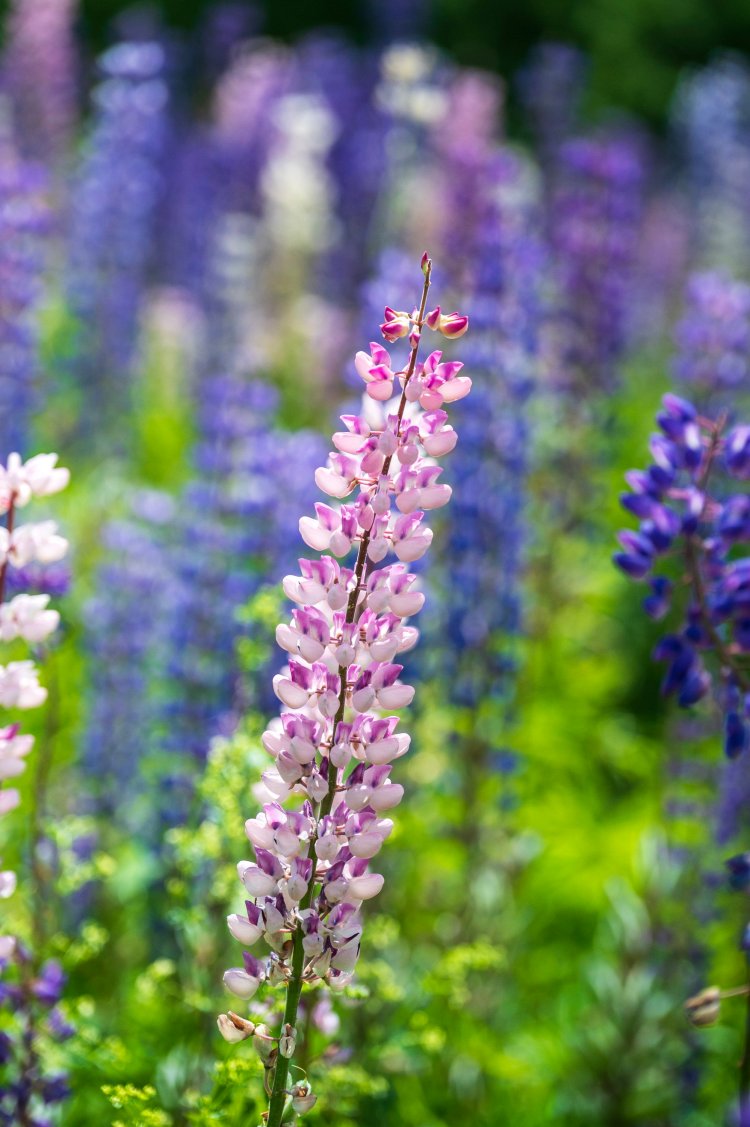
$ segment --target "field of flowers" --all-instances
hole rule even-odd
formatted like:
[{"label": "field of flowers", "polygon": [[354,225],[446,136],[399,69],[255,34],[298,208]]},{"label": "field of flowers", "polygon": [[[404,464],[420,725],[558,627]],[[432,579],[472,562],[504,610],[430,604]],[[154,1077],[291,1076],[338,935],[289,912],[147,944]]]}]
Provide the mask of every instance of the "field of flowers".
[{"label": "field of flowers", "polygon": [[434,1127],[630,1127],[750,1126],[750,852],[750,383],[750,64],[729,53],[682,75],[661,137],[622,112],[587,113],[587,58],[569,45],[541,43],[516,75],[462,68],[384,7],[377,47],[322,30],[284,44],[259,35],[242,6],[215,4],[194,33],[175,34],[139,8],[120,20],[104,54],[92,58],[76,24],[76,0],[15,0],[7,12],[0,65],[0,969],[0,1125]]}]

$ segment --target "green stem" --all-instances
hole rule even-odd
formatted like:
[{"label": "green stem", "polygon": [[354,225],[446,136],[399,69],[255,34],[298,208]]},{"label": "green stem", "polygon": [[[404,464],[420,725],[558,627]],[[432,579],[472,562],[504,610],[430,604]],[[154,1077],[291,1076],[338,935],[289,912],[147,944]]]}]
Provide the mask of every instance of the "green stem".
[{"label": "green stem", "polygon": [[750,994],[748,996],[746,1011],[743,1055],[740,1067],[739,1090],[739,1127],[750,1127]]},{"label": "green stem", "polygon": [[[297,1013],[301,993],[304,958],[301,929],[298,923],[294,930],[291,975],[288,980],[283,1023],[296,1029]],[[267,1119],[267,1127],[281,1127],[286,1097],[286,1090],[290,1061],[279,1054],[276,1063]],[[354,570],[354,585],[347,604],[346,623],[351,625],[356,619],[358,601],[366,568],[370,535],[369,530],[363,533]],[[329,761],[328,790],[315,814],[316,823],[329,814],[332,808],[338,781],[338,772]],[[412,347],[404,378],[403,388],[397,415],[399,433],[406,406],[406,388],[415,370],[420,341],[418,340]],[[340,682],[339,705],[331,727],[334,740],[338,724],[343,720],[346,704],[347,668],[339,667]],[[315,865],[315,837],[312,836],[307,856],[313,861],[313,870],[307,890],[300,903],[301,912],[310,907],[316,888]],[[416,326],[422,330],[431,276],[431,262],[428,262],[425,271],[423,289]],[[381,474],[388,475],[392,456],[385,458]]]},{"label": "green stem", "polygon": [[[283,1024],[296,1028],[297,1012],[301,993],[304,956],[301,930],[298,925],[294,933],[291,977],[288,981]],[[286,1098],[286,1090],[290,1059],[279,1055],[276,1062],[272,1094],[270,1099],[268,1115],[268,1127],[277,1127],[281,1124]]]}]

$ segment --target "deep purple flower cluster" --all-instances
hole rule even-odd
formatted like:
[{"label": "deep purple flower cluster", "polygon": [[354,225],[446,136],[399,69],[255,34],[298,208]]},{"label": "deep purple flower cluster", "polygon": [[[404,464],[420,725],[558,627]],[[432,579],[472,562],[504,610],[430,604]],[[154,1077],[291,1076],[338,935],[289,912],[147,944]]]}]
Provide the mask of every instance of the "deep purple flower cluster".
[{"label": "deep purple flower cluster", "polygon": [[[172,500],[160,494],[143,494],[135,498],[132,516],[108,523],[102,534],[104,555],[96,571],[94,593],[85,608],[86,638],[90,660],[88,717],[83,739],[82,761],[98,808],[111,815],[116,810],[131,821],[135,812],[131,802],[144,783],[136,769],[155,737],[160,705],[157,688],[166,654],[161,630],[172,601],[172,577],[167,555],[166,535],[175,511]],[[143,613],[146,607],[159,607],[159,614]],[[133,703],[138,702],[138,722],[134,722]]]},{"label": "deep purple flower cluster", "polygon": [[750,133],[746,125],[750,117],[750,69],[736,56],[726,56],[686,78],[677,94],[675,112],[677,126],[687,158],[692,207],[692,227],[695,258],[705,267],[726,269],[739,274],[745,269],[750,241],[746,187],[750,173]]},{"label": "deep purple flower cluster", "polygon": [[386,144],[386,122],[374,99],[377,70],[374,58],[352,48],[343,38],[318,33],[301,44],[299,66],[305,90],[322,99],[332,118],[335,134],[325,161],[334,193],[337,236],[322,257],[322,275],[316,283],[316,292],[348,304],[362,282],[368,259],[368,250],[374,235],[372,228],[377,202],[382,192],[387,161]]},{"label": "deep purple flower cluster", "polygon": [[450,650],[440,649],[450,666],[451,696],[457,703],[475,708],[482,699],[506,700],[513,689],[515,666],[509,639],[521,629],[520,585],[527,531],[524,499],[530,447],[528,401],[533,388],[539,311],[539,247],[525,206],[513,201],[513,187],[523,173],[514,160],[500,152],[485,170],[484,185],[503,185],[507,193],[486,190],[482,212],[482,237],[475,252],[473,294],[468,303],[472,318],[472,332],[464,348],[474,377],[472,410],[459,403],[455,413],[463,434],[454,454],[455,498],[447,517],[441,636],[450,639]]},{"label": "deep purple flower cluster", "polygon": [[553,179],[560,148],[577,129],[579,108],[587,69],[584,57],[576,48],[564,43],[547,42],[539,44],[534,50],[518,78],[519,92],[536,141],[541,159],[547,173]]},{"label": "deep purple flower cluster", "polygon": [[[623,530],[620,540],[623,550],[614,556],[616,562],[632,579],[649,581],[650,592],[644,601],[645,611],[658,620],[669,612],[676,584],[685,588],[686,601],[681,629],[664,636],[655,648],[655,658],[668,664],[661,691],[676,696],[681,706],[690,707],[706,695],[714,682],[725,716],[725,752],[731,758],[741,755],[748,743],[747,719],[750,703],[750,673],[747,668],[747,656],[750,652],[750,555],[741,555],[742,546],[750,542],[750,494],[733,492],[737,482],[750,479],[750,426],[737,425],[724,436],[722,418],[714,422],[700,416],[692,403],[673,395],[666,395],[657,420],[661,433],[652,436],[650,446],[653,462],[643,471],[631,471],[625,476],[632,491],[621,496],[623,507],[640,519],[639,531]],[[672,557],[679,559],[675,575],[666,574],[663,566]],[[710,658],[718,673],[713,677],[704,659]]]},{"label": "deep purple flower cluster", "polygon": [[128,404],[129,382],[125,379],[131,362],[156,210],[160,193],[160,161],[164,139],[167,90],[163,80],[164,52],[156,42],[123,43],[105,53],[99,63],[103,79],[92,95],[96,115],[78,173],[70,223],[67,291],[71,309],[80,324],[74,370],[82,393],[82,414],[85,424],[99,433],[103,419],[116,417]]},{"label": "deep purple flower cluster", "polygon": [[293,56],[265,40],[250,44],[246,50],[239,52],[217,86],[214,101],[215,135],[223,177],[223,210],[259,213],[261,199],[260,179],[275,139],[273,112],[279,100],[291,89],[294,79]]},{"label": "deep purple flower cluster", "polygon": [[[267,386],[224,375],[202,383],[202,438],[195,451],[196,476],[186,489],[176,528],[171,564],[177,596],[169,630],[167,716],[165,747],[204,760],[212,738],[220,731],[232,731],[242,708],[251,702],[240,684],[237,644],[248,628],[239,621],[238,613],[269,573],[273,576],[292,564],[289,547],[295,512],[303,499],[296,485],[279,498],[266,487],[271,471],[281,476],[292,455],[297,467],[314,469],[321,454],[321,442],[310,435],[296,434],[293,439],[273,426],[276,396]],[[307,473],[297,478],[306,494],[312,491]]]},{"label": "deep purple flower cluster", "polygon": [[44,200],[45,178],[41,170],[18,159],[10,144],[2,139],[0,143],[0,459],[5,459],[12,451],[28,454],[28,432],[36,394],[35,382],[38,364],[38,311],[42,290],[42,274],[45,264],[45,243],[49,217]]},{"label": "deep purple flower cluster", "polygon": [[9,1127],[25,1124],[31,1127],[47,1127],[52,1121],[48,1116],[54,1106],[67,1098],[69,1091],[66,1073],[50,1071],[46,1061],[49,1043],[66,1040],[74,1031],[58,1006],[66,976],[57,960],[49,960],[36,970],[28,951],[17,941],[4,937],[0,940],[0,1011],[8,1015],[0,1034],[0,1124]]},{"label": "deep purple flower cluster", "polygon": [[76,16],[77,0],[13,0],[6,30],[7,40],[3,69],[20,143],[25,154],[49,165],[62,161],[73,132],[76,114],[78,58],[73,38],[73,24]]},{"label": "deep purple flower cluster", "polygon": [[552,315],[552,377],[564,389],[586,396],[612,386],[616,378],[616,367],[628,342],[631,327],[634,269],[642,211],[645,168],[639,140],[624,133],[572,139],[559,150],[559,178],[549,214],[549,236],[554,259],[558,293]]},{"label": "deep purple flower cluster", "polygon": [[684,313],[674,332],[678,351],[673,367],[674,376],[693,386],[701,401],[719,396],[724,392],[741,390],[750,376],[750,286],[718,273],[693,274],[687,283]]}]

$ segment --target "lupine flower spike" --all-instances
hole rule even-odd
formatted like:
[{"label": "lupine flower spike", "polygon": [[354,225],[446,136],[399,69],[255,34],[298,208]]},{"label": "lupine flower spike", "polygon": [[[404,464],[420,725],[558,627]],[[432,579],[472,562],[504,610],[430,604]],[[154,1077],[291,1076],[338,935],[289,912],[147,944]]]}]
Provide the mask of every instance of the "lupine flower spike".
[{"label": "lupine flower spike", "polygon": [[280,1127],[288,1097],[295,1113],[307,1111],[316,1100],[307,1080],[288,1087],[289,1061],[295,1050],[297,1010],[303,984],[324,981],[333,989],[342,989],[351,981],[362,937],[361,905],[381,891],[384,877],[369,867],[393,827],[388,814],[402,800],[403,786],[391,779],[393,763],[409,750],[410,736],[399,730],[399,717],[390,713],[411,703],[415,690],[402,682],[399,656],[414,647],[419,633],[408,621],[425,603],[409,565],[424,555],[433,539],[424,512],[444,506],[452,495],[436,459],[453,449],[457,439],[444,407],[469,393],[471,385],[459,362],[443,360],[440,350],[417,360],[424,328],[454,337],[466,331],[467,318],[426,311],[432,264],[426,255],[422,262],[424,282],[420,305],[410,313],[387,309],[382,332],[389,342],[406,336],[410,351],[401,364],[378,342],[356,356],[355,365],[368,394],[362,414],[342,416],[345,429],[333,435],[334,452],[316,474],[317,485],[340,505],[317,504],[315,517],[302,517],[299,530],[305,543],[322,556],[300,560],[300,574],[284,579],[283,590],[295,605],[290,622],[279,625],[276,639],[289,656],[288,667],[273,679],[282,714],[263,735],[263,745],[274,760],[258,789],[264,800],[263,811],[245,824],[256,860],[239,862],[238,872],[247,894],[244,912],[228,917],[229,932],[247,949],[262,940],[271,951],[261,958],[244,950],[241,965],[225,972],[224,983],[237,998],[250,999],[263,982],[287,987],[283,1026],[278,1038],[229,1012],[218,1019],[220,1033],[231,1042],[251,1037],[266,1066],[270,1099],[267,1127]]},{"label": "lupine flower spike", "polygon": [[[0,1034],[0,1052],[4,1082],[0,1087],[0,1120],[4,1123],[42,1123],[50,1120],[32,1117],[32,1111],[50,1107],[66,1098],[69,1089],[63,1073],[48,1074],[41,1066],[37,1038],[42,1017],[47,1031],[55,1040],[66,1039],[72,1032],[57,1008],[65,977],[59,964],[53,958],[39,968],[32,954],[14,936],[0,935],[0,1006],[11,1018]],[[25,462],[14,452],[0,468],[0,515],[6,519],[0,530],[0,641],[7,643],[20,638],[34,646],[48,637],[59,625],[59,612],[48,607],[50,595],[20,592],[6,599],[10,569],[24,569],[30,564],[57,563],[67,553],[67,541],[59,535],[54,521],[18,524],[19,511],[34,498],[52,495],[67,487],[69,471],[56,465],[57,454],[40,454]],[[48,695],[39,682],[36,665],[29,659],[0,664],[0,707],[24,710],[40,706]],[[0,727],[0,783],[18,776],[25,770],[25,759],[33,744],[33,736],[21,733],[19,723]],[[20,794],[16,788],[0,788],[0,817],[19,806]],[[16,875],[9,870],[0,872],[0,898],[8,898],[16,888]]]},{"label": "lupine flower spike", "polygon": [[[55,630],[59,621],[59,612],[48,608],[49,595],[18,593],[6,601],[9,568],[22,568],[33,562],[47,564],[59,561],[67,551],[67,541],[57,534],[57,526],[52,520],[18,525],[18,511],[34,497],[43,497],[58,492],[68,484],[68,470],[56,466],[57,454],[38,455],[23,463],[18,453],[11,453],[5,466],[0,466],[0,515],[5,516],[5,525],[0,528],[0,640],[7,643],[20,638],[32,644],[39,643]],[[32,660],[22,660],[0,665],[0,706],[9,709],[29,709],[41,705],[46,699],[46,690],[39,684],[37,668]],[[33,745],[33,737],[20,733],[18,723],[0,728],[0,782],[21,775],[25,766],[24,760]],[[17,789],[1,789],[0,794],[0,817],[14,809],[21,800]],[[13,872],[0,872],[0,898],[6,898],[15,891],[16,879]]]},{"label": "lupine flower spike", "polygon": [[[662,690],[665,695],[676,695],[680,706],[691,707],[715,685],[725,717],[725,752],[730,759],[740,755],[749,744],[745,718],[750,700],[750,679],[743,660],[750,649],[747,604],[750,581],[750,556],[737,554],[741,545],[750,543],[750,501],[746,493],[735,493],[736,483],[750,478],[750,426],[736,425],[724,435],[726,417],[705,419],[689,401],[668,393],[656,421],[662,433],[652,436],[650,447],[654,462],[643,471],[631,471],[625,476],[632,491],[621,496],[622,505],[640,520],[640,530],[620,532],[621,551],[614,556],[615,562],[631,578],[648,581],[650,590],[643,607],[655,620],[666,616],[681,584],[688,589],[682,629],[664,636],[657,646],[653,657],[668,664]],[[681,559],[682,573],[670,575],[664,565],[675,554]],[[711,656],[718,669],[715,678],[704,660]]]},{"label": "lupine flower spike", "polygon": [[[622,505],[640,520],[639,531],[624,530],[619,537],[623,549],[614,560],[630,578],[649,581],[650,592],[644,600],[644,610],[655,619],[667,616],[681,589],[686,593],[679,631],[666,634],[657,645],[653,657],[668,664],[661,691],[666,695],[676,695],[680,706],[691,707],[713,690],[724,719],[724,748],[727,758],[746,764],[750,749],[750,673],[746,665],[750,647],[750,557],[745,546],[750,542],[750,496],[737,490],[737,483],[750,480],[750,425],[736,424],[725,434],[726,413],[707,419],[689,401],[668,394],[656,419],[661,433],[652,436],[650,448],[654,462],[643,471],[630,471],[626,476],[631,492],[622,495]],[[712,986],[687,1001],[686,1012],[694,1026],[710,1025],[718,1019],[720,998],[747,991],[745,987],[724,994]],[[746,1041],[740,1071],[740,1123],[750,1122],[750,1024],[746,1024]],[[750,891],[750,853],[733,856],[726,863],[730,888],[738,892]],[[750,951],[750,924],[739,943],[746,956]],[[678,565],[669,575],[665,568],[669,557],[677,557]],[[718,837],[725,841],[732,835],[720,824]],[[745,793],[741,788],[733,805],[739,809]]]}]

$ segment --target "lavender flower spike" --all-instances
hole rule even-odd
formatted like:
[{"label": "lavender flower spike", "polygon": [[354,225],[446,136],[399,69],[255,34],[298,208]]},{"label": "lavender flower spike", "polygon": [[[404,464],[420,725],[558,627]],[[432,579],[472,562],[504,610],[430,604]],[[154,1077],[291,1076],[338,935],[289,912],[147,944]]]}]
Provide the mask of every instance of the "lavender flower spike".
[{"label": "lavender flower spike", "polygon": [[[263,744],[275,762],[262,779],[263,811],[245,824],[256,860],[239,862],[238,871],[248,897],[244,913],[228,917],[229,932],[246,948],[263,939],[271,953],[260,959],[244,951],[242,965],[225,972],[225,986],[239,999],[251,999],[263,981],[287,986],[283,1028],[272,1042],[251,1023],[232,1013],[219,1017],[219,1030],[229,1042],[253,1037],[267,1068],[270,1097],[267,1127],[280,1127],[286,1104],[289,1061],[294,1052],[297,1009],[303,984],[323,981],[340,990],[352,979],[362,935],[361,904],[380,893],[384,878],[368,866],[393,828],[388,813],[402,800],[403,786],[391,780],[393,762],[409,750],[410,736],[398,730],[399,717],[389,714],[410,704],[415,690],[400,680],[399,655],[415,646],[419,632],[407,622],[425,603],[409,565],[424,555],[433,539],[424,512],[444,506],[452,495],[435,460],[453,449],[458,438],[443,407],[467,395],[472,385],[458,361],[444,361],[440,350],[417,362],[423,329],[459,336],[467,327],[466,318],[426,311],[432,264],[426,254],[422,260],[424,283],[420,306],[411,313],[388,309],[381,332],[389,342],[406,335],[410,350],[402,366],[378,342],[356,355],[355,366],[369,397],[362,415],[342,416],[346,429],[333,435],[335,450],[315,475],[318,486],[341,505],[316,504],[316,516],[300,519],[301,538],[322,557],[300,560],[301,574],[284,579],[284,591],[296,605],[291,621],[278,626],[277,641],[290,654],[288,667],[273,679],[283,712],[263,735]],[[312,1092],[307,1088],[294,1110],[311,1108]],[[356,550],[351,566],[345,560]]]}]

